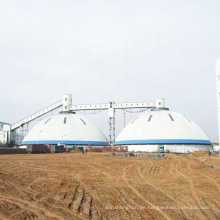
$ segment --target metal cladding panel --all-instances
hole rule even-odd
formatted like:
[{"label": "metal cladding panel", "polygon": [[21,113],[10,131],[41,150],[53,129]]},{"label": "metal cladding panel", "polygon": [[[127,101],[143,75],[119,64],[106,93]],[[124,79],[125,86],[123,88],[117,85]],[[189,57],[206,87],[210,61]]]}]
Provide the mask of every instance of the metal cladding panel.
[{"label": "metal cladding panel", "polygon": [[132,151],[136,152],[140,151],[141,152],[157,152],[158,150],[158,145],[129,145],[128,147],[128,151]]},{"label": "metal cladding panel", "polygon": [[31,130],[23,140],[22,145],[26,145],[31,143],[34,144],[57,144],[59,143],[68,144],[87,143],[85,144],[100,143],[108,143],[107,139],[103,134],[92,122],[81,116],[74,114],[70,114],[61,114],[49,117],[44,119],[35,126]]},{"label": "metal cladding panel", "polygon": [[198,151],[202,150],[203,151],[209,151],[210,149],[210,145],[165,145],[165,149],[164,147],[165,152],[170,151],[168,152],[179,153],[184,153]]},{"label": "metal cladding panel", "polygon": [[[164,145],[164,152],[177,153],[185,153],[197,151],[201,150],[204,151],[208,151],[210,150],[210,146],[200,145]],[[144,152],[158,152],[158,145],[156,144],[154,145],[129,145],[128,147],[128,151],[132,151],[137,152],[139,151]]]},{"label": "metal cladding panel", "polygon": [[115,145],[125,144],[187,144],[205,144],[210,145],[211,143],[205,134],[194,122],[182,115],[178,113],[172,111],[164,110],[160,110],[156,111],[151,111],[147,113],[143,114],[132,121],[125,127],[119,135],[116,140]]}]

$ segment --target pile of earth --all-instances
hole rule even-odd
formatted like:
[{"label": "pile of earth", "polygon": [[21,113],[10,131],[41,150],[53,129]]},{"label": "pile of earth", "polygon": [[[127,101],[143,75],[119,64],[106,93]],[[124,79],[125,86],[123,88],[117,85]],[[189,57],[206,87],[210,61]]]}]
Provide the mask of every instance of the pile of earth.
[{"label": "pile of earth", "polygon": [[194,156],[208,156],[209,154],[209,152],[208,151],[204,151],[200,150],[201,151],[196,151],[192,153]]}]

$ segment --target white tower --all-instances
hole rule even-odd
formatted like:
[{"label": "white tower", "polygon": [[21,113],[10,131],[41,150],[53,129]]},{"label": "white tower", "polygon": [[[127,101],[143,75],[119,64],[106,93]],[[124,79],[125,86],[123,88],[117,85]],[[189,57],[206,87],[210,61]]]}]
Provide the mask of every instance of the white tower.
[{"label": "white tower", "polygon": [[164,108],[165,106],[165,99],[161,98],[163,99],[157,99],[155,100],[156,108]]},{"label": "white tower", "polygon": [[73,95],[67,94],[63,96],[63,111],[65,112],[69,112],[70,111],[70,107],[72,104],[72,96]]},{"label": "white tower", "polygon": [[220,57],[219,57],[216,63],[216,74],[217,80],[216,78],[217,86],[217,97],[218,113],[218,127],[219,143],[220,146]]}]

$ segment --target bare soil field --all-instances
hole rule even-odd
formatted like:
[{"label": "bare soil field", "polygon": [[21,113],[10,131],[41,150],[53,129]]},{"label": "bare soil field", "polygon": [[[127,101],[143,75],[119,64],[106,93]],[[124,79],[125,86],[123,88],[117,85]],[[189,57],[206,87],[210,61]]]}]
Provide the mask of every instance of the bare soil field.
[{"label": "bare soil field", "polygon": [[12,219],[16,220],[23,219],[57,220],[80,219],[118,219],[132,220],[139,219],[179,219],[220,219],[220,170],[212,168],[207,162],[218,165],[220,161],[219,156],[212,159],[205,155],[184,155],[166,154],[168,159],[153,159],[145,157],[118,157],[110,156],[110,153],[88,153],[85,155],[78,153],[61,153],[59,154],[32,154],[10,155],[0,155],[0,219]]}]

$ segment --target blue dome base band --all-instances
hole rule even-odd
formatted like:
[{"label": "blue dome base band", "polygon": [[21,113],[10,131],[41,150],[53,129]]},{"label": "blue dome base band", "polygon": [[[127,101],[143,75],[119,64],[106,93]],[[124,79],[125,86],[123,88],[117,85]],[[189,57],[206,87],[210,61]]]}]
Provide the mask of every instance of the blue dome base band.
[{"label": "blue dome base band", "polygon": [[109,145],[109,143],[107,142],[91,141],[78,141],[62,140],[41,140],[37,141],[24,141],[20,144],[22,145],[26,145],[43,144],[49,144],[53,145],[56,144],[60,143],[58,144],[74,145],[89,145],[102,146]]},{"label": "blue dome base band", "polygon": [[152,144],[188,144],[205,145],[211,145],[211,142],[208,140],[203,140],[185,139],[153,139],[149,140],[131,140],[117,141],[113,144],[116,145],[135,145]]}]

